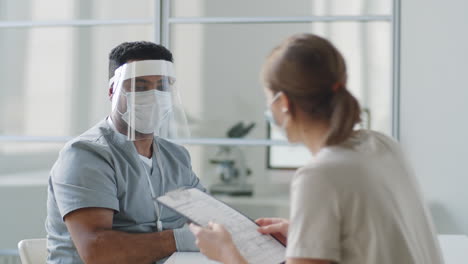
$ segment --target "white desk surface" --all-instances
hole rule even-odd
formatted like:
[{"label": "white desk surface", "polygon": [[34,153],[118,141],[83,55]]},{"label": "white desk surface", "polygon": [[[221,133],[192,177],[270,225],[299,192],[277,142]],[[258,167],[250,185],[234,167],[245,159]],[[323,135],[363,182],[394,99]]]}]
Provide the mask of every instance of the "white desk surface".
[{"label": "white desk surface", "polygon": [[221,264],[218,262],[210,260],[203,255],[203,254],[196,252],[175,252],[169,259],[168,258],[164,264]]},{"label": "white desk surface", "polygon": [[[451,264],[468,263],[468,236],[462,235],[440,235],[438,236],[442,251],[443,256],[446,264]],[[192,252],[175,252],[164,264],[219,264],[219,262],[212,261],[208,259],[200,253]]]}]

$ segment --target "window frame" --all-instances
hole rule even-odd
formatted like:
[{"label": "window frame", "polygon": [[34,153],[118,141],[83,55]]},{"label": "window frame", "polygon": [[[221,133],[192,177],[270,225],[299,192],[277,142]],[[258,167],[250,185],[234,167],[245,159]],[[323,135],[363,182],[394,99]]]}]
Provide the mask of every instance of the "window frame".
[{"label": "window frame", "polygon": [[[327,22],[348,21],[357,22],[386,21],[391,23],[392,29],[392,104],[391,114],[392,136],[399,141],[400,137],[400,28],[401,0],[393,0],[392,14],[388,15],[358,15],[348,16],[344,15],[324,16],[294,16],[278,17],[266,16],[236,17],[171,17],[170,13],[171,5],[171,0],[154,0],[153,18],[131,19],[108,19],[104,20],[96,19],[84,19],[48,21],[0,21],[0,29],[11,28],[59,27],[69,26],[70,27],[78,27],[120,25],[153,25],[153,32],[154,42],[169,47],[170,33],[170,29],[171,25],[180,24],[221,24],[294,23]],[[177,143],[187,145],[214,145],[237,146],[241,145],[250,146],[265,146],[290,145],[284,141],[265,139],[238,139],[216,138],[192,138],[186,139],[173,140]],[[0,135],[0,142],[5,142],[9,143],[18,142],[49,142],[53,143],[69,141],[73,136],[60,137],[11,135]]]}]

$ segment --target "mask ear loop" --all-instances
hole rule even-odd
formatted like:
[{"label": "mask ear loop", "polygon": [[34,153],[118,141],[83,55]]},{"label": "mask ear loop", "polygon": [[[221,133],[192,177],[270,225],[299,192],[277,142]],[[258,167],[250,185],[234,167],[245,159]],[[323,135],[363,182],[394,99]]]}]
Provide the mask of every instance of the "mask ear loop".
[{"label": "mask ear loop", "polygon": [[[282,95],[286,95],[281,91],[276,94],[275,95],[272,100],[270,104],[271,106],[277,99],[278,101],[278,98]],[[290,111],[289,110],[287,107],[282,107],[281,110],[282,113],[286,113]]]},{"label": "mask ear loop", "polygon": [[[127,103],[127,111],[124,113],[120,112],[117,104],[115,107],[116,111],[122,116],[123,115],[127,112],[128,112],[128,93],[122,89],[119,91],[121,91],[119,95],[124,95],[126,97]],[[115,89],[116,84],[115,81],[117,74],[116,72],[116,76],[115,74],[112,78],[111,77],[110,84],[112,80],[113,99],[114,100],[118,100],[118,98],[116,98]],[[117,73],[117,70],[116,71]]]},{"label": "mask ear loop", "polygon": [[279,98],[281,94],[282,94],[284,93],[280,91],[279,93],[278,91],[277,95],[276,93],[269,104],[270,105],[271,105]]},{"label": "mask ear loop", "polygon": [[[283,122],[281,125],[282,130],[287,134],[287,132],[286,127],[289,121],[289,115],[286,115],[289,112],[289,111],[288,107],[282,107],[280,111],[287,116],[284,117]],[[284,95],[283,91],[282,93],[281,91],[280,93]],[[279,99],[279,96],[278,97]]]},{"label": "mask ear loop", "polygon": [[115,85],[114,85],[116,81],[117,80],[121,78],[119,78],[121,74],[121,69],[123,65],[121,66],[116,69],[115,68],[114,74],[109,80],[109,87],[113,88],[112,89],[112,94],[116,93],[115,92]]},{"label": "mask ear loop", "polygon": [[[288,123],[290,119],[290,116],[285,114],[289,113],[289,108],[287,107],[282,107],[281,110],[282,113],[286,115],[281,126],[282,129],[285,133],[287,137],[287,130],[286,128]],[[284,93],[283,92],[279,92],[282,93],[284,96]]]}]

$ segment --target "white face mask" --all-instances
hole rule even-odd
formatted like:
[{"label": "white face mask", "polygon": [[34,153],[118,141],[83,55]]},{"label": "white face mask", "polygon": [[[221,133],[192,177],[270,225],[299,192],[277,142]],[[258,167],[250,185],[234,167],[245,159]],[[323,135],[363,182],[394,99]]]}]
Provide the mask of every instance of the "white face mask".
[{"label": "white face mask", "polygon": [[159,130],[162,124],[172,111],[172,104],[171,93],[157,90],[149,90],[151,91],[137,92],[128,92],[124,94],[127,100],[127,111],[122,114],[122,119],[130,126],[140,133],[149,134]]},{"label": "white face mask", "polygon": [[[289,121],[288,117],[286,117],[282,124],[278,124],[275,119],[271,110],[271,107],[273,103],[277,100],[282,93],[283,92],[278,92],[273,98],[272,100],[267,107],[268,108],[265,112],[265,117],[269,123],[279,131],[280,131],[281,134],[287,138],[287,129],[286,131],[287,122]],[[287,111],[287,109],[283,109],[283,112],[286,113]]]}]

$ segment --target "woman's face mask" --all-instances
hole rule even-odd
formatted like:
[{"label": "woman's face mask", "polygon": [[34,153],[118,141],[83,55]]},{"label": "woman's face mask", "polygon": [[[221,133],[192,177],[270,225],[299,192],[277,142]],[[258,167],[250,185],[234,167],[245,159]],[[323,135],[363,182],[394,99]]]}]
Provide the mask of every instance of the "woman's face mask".
[{"label": "woman's face mask", "polygon": [[[279,97],[283,94],[282,92],[278,92],[273,98],[271,102],[268,104],[267,108],[268,108],[265,112],[265,117],[270,124],[274,127],[279,130],[281,134],[287,138],[287,132],[286,128],[288,121],[289,120],[285,118],[282,124],[278,124],[278,123],[275,118],[272,111],[271,112],[271,107]],[[282,112],[286,112],[288,111],[284,111]]]},{"label": "woman's face mask", "polygon": [[159,131],[164,121],[165,121],[172,111],[172,104],[171,93],[157,90],[148,90],[150,91],[136,92],[126,92],[122,95],[126,97],[127,105],[127,109],[125,113],[122,113],[122,119],[130,126],[140,133],[147,134],[153,133]]}]

